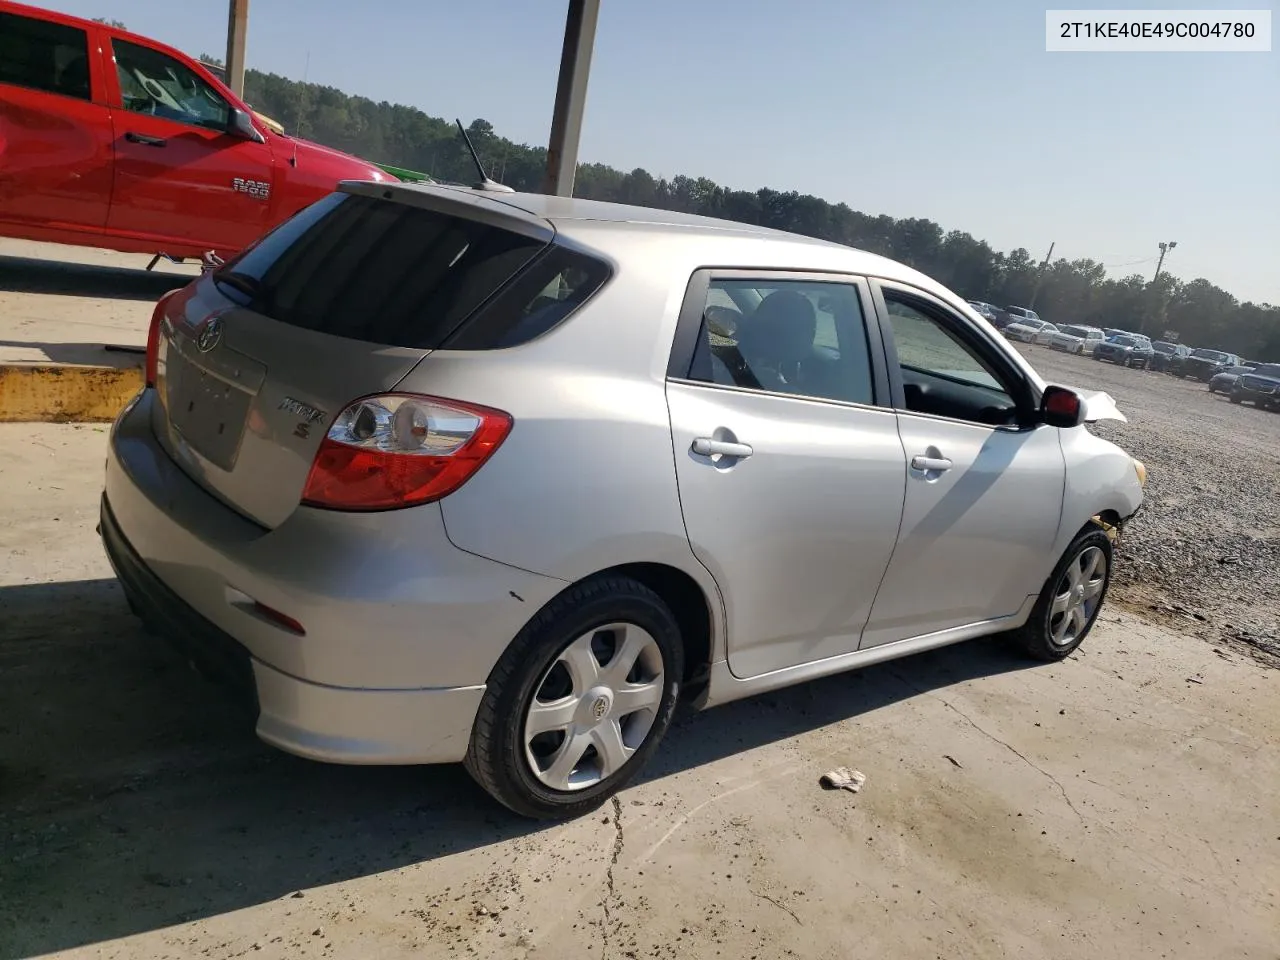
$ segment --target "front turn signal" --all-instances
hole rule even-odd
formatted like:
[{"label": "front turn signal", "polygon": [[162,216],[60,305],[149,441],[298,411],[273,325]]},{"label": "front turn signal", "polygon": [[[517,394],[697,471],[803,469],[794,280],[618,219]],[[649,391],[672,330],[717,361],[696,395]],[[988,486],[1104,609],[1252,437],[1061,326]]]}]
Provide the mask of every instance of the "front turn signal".
[{"label": "front turn signal", "polygon": [[1144,463],[1136,459],[1133,459],[1133,465],[1141,488],[1145,488],[1147,480],[1147,471]]}]

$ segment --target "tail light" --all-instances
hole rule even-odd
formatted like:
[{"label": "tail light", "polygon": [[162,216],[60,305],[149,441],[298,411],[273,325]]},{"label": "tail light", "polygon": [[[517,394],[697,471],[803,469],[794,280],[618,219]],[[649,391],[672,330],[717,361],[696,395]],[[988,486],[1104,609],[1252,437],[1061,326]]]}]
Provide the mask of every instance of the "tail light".
[{"label": "tail light", "polygon": [[513,420],[506,412],[461,402],[409,394],[386,394],[356,400],[338,415],[317,452],[301,498],[305,505],[338,510],[386,510],[429,502],[448,496],[473,476],[509,434]]},{"label": "tail light", "polygon": [[170,291],[161,297],[154,307],[149,327],[146,348],[145,373],[145,383],[147,387],[154,387],[157,380],[159,344],[166,303],[178,291]]}]

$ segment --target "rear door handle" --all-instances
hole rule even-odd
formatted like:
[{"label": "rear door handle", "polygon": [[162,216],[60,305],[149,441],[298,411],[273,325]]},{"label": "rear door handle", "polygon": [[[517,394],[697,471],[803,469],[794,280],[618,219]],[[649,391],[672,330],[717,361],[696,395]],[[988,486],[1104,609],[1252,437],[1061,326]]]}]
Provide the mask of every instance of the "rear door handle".
[{"label": "rear door handle", "polygon": [[914,456],[911,462],[911,467],[916,470],[924,472],[941,472],[946,471],[952,468],[953,463],[950,459],[938,457],[918,456]]},{"label": "rear door handle", "polygon": [[749,444],[718,440],[710,438],[694,438],[691,449],[696,454],[704,456],[721,456],[739,459],[744,459],[752,455],[753,449]]},{"label": "rear door handle", "polygon": [[133,143],[155,147],[164,147],[167,141],[163,138],[149,136],[128,131],[125,135],[125,139]]}]

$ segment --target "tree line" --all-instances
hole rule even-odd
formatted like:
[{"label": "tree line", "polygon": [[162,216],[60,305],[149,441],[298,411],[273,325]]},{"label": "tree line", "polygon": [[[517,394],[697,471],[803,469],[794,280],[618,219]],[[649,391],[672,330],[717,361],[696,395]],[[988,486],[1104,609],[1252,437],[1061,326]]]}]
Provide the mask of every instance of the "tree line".
[{"label": "tree line", "polygon": [[[1001,306],[1030,306],[1048,321],[1145,330],[1156,338],[1171,330],[1184,343],[1230,351],[1252,359],[1280,362],[1280,306],[1243,302],[1204,278],[1184,282],[1166,270],[1153,282],[1141,273],[1109,278],[1105,265],[1093,259],[1057,259],[1046,264],[1021,247],[1005,253],[961,230],[945,230],[932,220],[867,214],[808,194],[764,188],[753,191],[728,189],[705,177],[656,177],[640,167],[626,172],[599,163],[584,163],[577,168],[576,196],[718,217],[805,234],[885,255],[921,270],[967,298]],[[409,106],[374,101],[317,84],[294,81],[272,73],[246,71],[246,100],[257,110],[283,123],[289,132],[371,160],[424,172],[439,180],[469,183],[475,179],[474,167],[453,123]],[[518,190],[540,190],[546,166],[546,148],[515,143],[497,134],[489,122],[477,118],[466,129],[491,177]]]}]

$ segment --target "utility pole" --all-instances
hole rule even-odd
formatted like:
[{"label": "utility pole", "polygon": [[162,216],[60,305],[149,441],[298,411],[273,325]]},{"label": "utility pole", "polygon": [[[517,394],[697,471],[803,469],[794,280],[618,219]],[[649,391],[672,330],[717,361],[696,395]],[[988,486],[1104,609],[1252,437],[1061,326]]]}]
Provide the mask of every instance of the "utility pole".
[{"label": "utility pole", "polygon": [[1037,274],[1036,282],[1028,306],[1029,309],[1034,310],[1036,301],[1041,285],[1044,272],[1050,260],[1056,242],[1051,242],[1051,245],[1043,261]]},{"label": "utility pole", "polygon": [[[1177,242],[1160,242],[1159,245],[1160,254],[1155,272],[1150,287],[1156,297],[1159,297],[1159,292],[1156,286],[1166,254],[1176,248]],[[1139,331],[1141,333],[1145,333],[1146,323],[1146,313],[1144,312]],[[1160,312],[1163,316],[1163,306],[1162,299],[1160,304],[1161,308]]]},{"label": "utility pole", "polygon": [[572,196],[589,73],[600,4],[600,0],[569,0],[560,70],[547,156],[547,168],[542,192],[552,195]]},{"label": "utility pole", "polygon": [[226,83],[236,95],[243,98],[244,94],[245,56],[249,0],[228,0],[228,23],[227,48],[225,66]]}]

